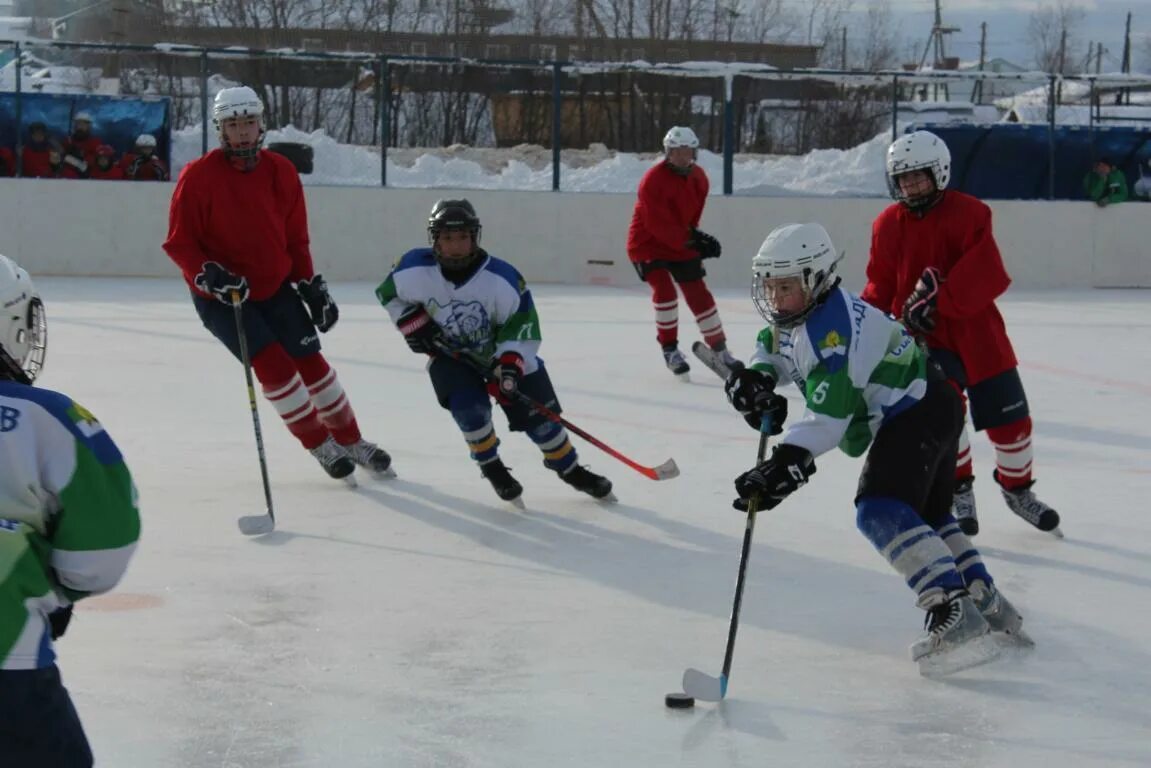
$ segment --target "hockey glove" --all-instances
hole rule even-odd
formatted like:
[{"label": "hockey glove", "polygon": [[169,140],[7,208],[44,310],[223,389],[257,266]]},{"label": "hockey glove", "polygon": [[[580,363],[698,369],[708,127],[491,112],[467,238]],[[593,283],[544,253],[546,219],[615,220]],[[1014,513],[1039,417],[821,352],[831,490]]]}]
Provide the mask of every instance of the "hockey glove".
[{"label": "hockey glove", "polygon": [[298,281],[296,287],[297,292],[307,309],[314,325],[322,333],[327,333],[338,321],[339,313],[338,308],[328,290],[326,283],[320,274],[316,274],[311,278]]},{"label": "hockey glove", "polygon": [[756,370],[745,368],[733,372],[726,381],[725,388],[729,401],[751,427],[758,431],[765,415],[769,418],[771,436],[780,434],[788,413],[788,400],[775,392],[775,383],[770,376]]},{"label": "hockey glove", "polygon": [[410,307],[403,313],[397,322],[397,326],[411,350],[418,354],[436,354],[436,342],[442,339],[442,331],[439,326],[428,314],[423,306],[418,304]]},{"label": "hockey glove", "polygon": [[522,356],[515,352],[504,352],[494,364],[492,370],[492,378],[488,384],[488,393],[501,404],[509,404],[512,397],[518,390],[520,380],[524,374],[524,361]]},{"label": "hockey glove", "polygon": [[202,271],[195,276],[194,283],[196,288],[205,293],[211,294],[216,299],[226,304],[232,304],[231,291],[239,291],[241,302],[247,301],[249,294],[249,288],[246,278],[233,273],[217,262],[209,261],[202,264]]},{"label": "hockey glove", "polygon": [[49,613],[47,618],[49,623],[51,634],[51,639],[56,640],[60,638],[64,635],[71,620],[73,611],[73,605],[69,605],[57,609]]},{"label": "hockey glove", "polygon": [[707,233],[692,227],[690,231],[690,238],[687,244],[687,249],[697,251],[702,259],[713,258],[719,258],[722,252],[722,248],[718,240],[713,236]]},{"label": "hockey glove", "polygon": [[739,498],[732,503],[734,508],[747,512],[747,502],[754,496],[758,497],[758,510],[772,510],[788,496],[803,486],[816,471],[814,460],[810,452],[798,446],[783,443],[775,447],[771,458],[736,478],[735,488]]},{"label": "hockey glove", "polygon": [[936,323],[935,313],[938,296],[944,280],[937,268],[928,267],[924,271],[912,292],[908,297],[903,306],[902,319],[907,328],[916,334],[923,335],[929,334],[934,330]]}]

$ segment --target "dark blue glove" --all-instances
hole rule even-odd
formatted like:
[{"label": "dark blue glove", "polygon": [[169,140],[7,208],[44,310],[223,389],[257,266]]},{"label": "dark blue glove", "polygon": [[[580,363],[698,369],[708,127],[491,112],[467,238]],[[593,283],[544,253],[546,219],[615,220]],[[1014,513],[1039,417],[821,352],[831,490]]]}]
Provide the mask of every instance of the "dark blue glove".
[{"label": "dark blue glove", "polygon": [[936,305],[941,287],[944,280],[937,268],[928,266],[924,271],[915,288],[904,303],[902,315],[904,325],[915,334],[928,335],[934,330],[936,323]]},{"label": "dark blue glove", "polygon": [[775,382],[767,375],[759,371],[748,368],[744,368],[732,372],[725,384],[725,391],[732,406],[743,415],[747,423],[755,430],[760,431],[763,416],[768,416],[770,424],[770,435],[779,435],[788,414],[788,400],[775,392]]},{"label": "dark blue glove", "polygon": [[732,505],[737,509],[747,512],[747,503],[753,496],[758,498],[758,510],[772,510],[788,496],[806,483],[816,471],[814,459],[809,451],[798,446],[783,443],[775,447],[771,458],[736,478],[734,486],[739,497]]},{"label": "dark blue glove", "polygon": [[232,292],[237,290],[241,303],[247,300],[249,293],[248,283],[245,277],[236,275],[217,262],[209,261],[202,264],[202,271],[195,276],[194,283],[196,288],[205,293],[211,294],[216,299],[226,304],[232,304]]},{"label": "dark blue glove", "polygon": [[47,618],[50,626],[51,639],[56,640],[64,635],[71,620],[73,612],[73,604],[68,605],[57,609],[49,613]]},{"label": "dark blue glove", "polygon": [[721,245],[715,237],[707,233],[692,227],[690,231],[690,238],[687,244],[688,250],[695,250],[702,259],[721,257],[722,249]]},{"label": "dark blue glove", "polygon": [[316,274],[312,278],[298,281],[296,287],[297,292],[307,309],[314,325],[321,333],[325,333],[335,325],[339,316],[338,308],[328,290],[326,283],[320,274]]}]

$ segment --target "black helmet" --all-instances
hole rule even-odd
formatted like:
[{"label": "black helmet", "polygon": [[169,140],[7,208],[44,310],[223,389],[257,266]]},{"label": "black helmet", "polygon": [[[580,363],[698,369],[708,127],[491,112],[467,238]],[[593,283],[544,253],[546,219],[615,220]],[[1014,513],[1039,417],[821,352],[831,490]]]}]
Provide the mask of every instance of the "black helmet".
[{"label": "black helmet", "polygon": [[466,199],[458,200],[438,200],[434,205],[429,216],[427,228],[429,241],[434,247],[436,236],[441,232],[448,230],[462,230],[470,232],[473,236],[474,242],[478,245],[482,227],[478,216],[472,204]]}]

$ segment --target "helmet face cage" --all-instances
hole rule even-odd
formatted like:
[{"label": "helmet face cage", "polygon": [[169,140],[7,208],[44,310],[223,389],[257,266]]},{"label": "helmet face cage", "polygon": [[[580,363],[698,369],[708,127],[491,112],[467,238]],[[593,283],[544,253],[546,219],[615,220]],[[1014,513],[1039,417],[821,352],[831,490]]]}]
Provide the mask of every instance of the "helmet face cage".
[{"label": "helmet face cage", "polygon": [[13,380],[31,384],[43,368],[47,344],[47,323],[43,303],[33,287],[31,280],[26,271],[7,258],[0,256],[0,300],[3,304],[0,319],[0,368],[6,369],[1,372]]},{"label": "helmet face cage", "polygon": [[[816,225],[791,225],[774,230],[753,260],[752,301],[763,320],[777,327],[790,328],[801,324],[839,280],[835,277],[836,266],[841,257],[823,228]],[[777,308],[775,299],[767,287],[768,280],[798,277],[804,300],[801,308],[784,312]]]},{"label": "helmet face cage", "polygon": [[[482,226],[474,208],[467,199],[461,200],[440,200],[434,205],[427,224],[428,239],[439,262],[444,266],[450,268],[459,268],[467,266],[476,254],[481,238]],[[472,236],[472,251],[465,256],[451,257],[444,258],[437,244],[438,236],[444,231],[466,231]]]},{"label": "helmet face cage", "polygon": [[[938,136],[926,131],[916,131],[897,140],[889,147],[886,162],[888,191],[891,198],[914,210],[924,209],[933,205],[950,181],[951,155],[946,145]],[[935,191],[929,194],[910,197],[904,194],[898,182],[899,175],[922,169],[929,174],[935,186]]]},{"label": "helmet face cage", "polygon": [[[266,131],[263,118],[264,112],[263,104],[254,90],[246,86],[227,88],[217,93],[213,107],[213,120],[222,148],[231,156],[242,158],[255,158],[263,144]],[[225,135],[224,125],[227,120],[252,116],[257,119],[259,126],[259,135],[250,147],[233,147]]]}]

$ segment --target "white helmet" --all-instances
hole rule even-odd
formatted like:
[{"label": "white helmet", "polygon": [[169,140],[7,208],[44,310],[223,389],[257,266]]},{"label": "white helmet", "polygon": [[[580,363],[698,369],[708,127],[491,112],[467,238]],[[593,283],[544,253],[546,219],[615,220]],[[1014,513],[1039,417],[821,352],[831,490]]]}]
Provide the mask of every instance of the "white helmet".
[{"label": "white helmet", "polygon": [[663,145],[665,152],[673,148],[684,147],[688,147],[694,149],[698,149],[699,145],[699,140],[697,136],[691,128],[682,126],[673,126],[666,134],[663,140]]},{"label": "white helmet", "polygon": [[[841,257],[826,230],[817,223],[784,225],[775,229],[767,236],[753,260],[753,280],[752,297],[757,310],[764,319],[778,327],[792,327],[799,324],[839,281],[834,272]],[[783,312],[776,309],[773,295],[766,290],[766,280],[796,276],[801,281],[806,301],[802,309]]]},{"label": "white helmet", "polygon": [[[255,90],[247,86],[240,86],[221,89],[216,95],[213,106],[213,121],[225,151],[234,156],[255,158],[264,139],[264,125],[263,121],[264,107],[262,102]],[[260,134],[254,146],[242,148],[230,146],[223,134],[222,123],[228,118],[251,116],[258,118],[260,126]]]},{"label": "white helmet", "polygon": [[155,148],[157,144],[155,137],[149,134],[142,134],[136,139],[135,146],[138,147],[148,147]]},{"label": "white helmet", "polygon": [[47,340],[46,317],[42,303],[27,272],[12,260],[0,255],[0,367],[9,369],[0,373],[29,384],[36,378],[44,364]]},{"label": "white helmet", "polygon": [[920,130],[903,136],[892,143],[887,152],[886,169],[889,192],[892,198],[914,208],[926,207],[932,204],[937,196],[933,194],[924,198],[907,199],[900,189],[896,178],[901,174],[916,170],[926,170],[931,174],[938,192],[942,192],[948,185],[950,178],[951,154],[945,142],[939,137],[931,132]]},{"label": "white helmet", "polygon": [[89,112],[85,111],[80,111],[75,114],[73,118],[73,122],[86,122],[90,124],[93,122],[92,116]]}]

